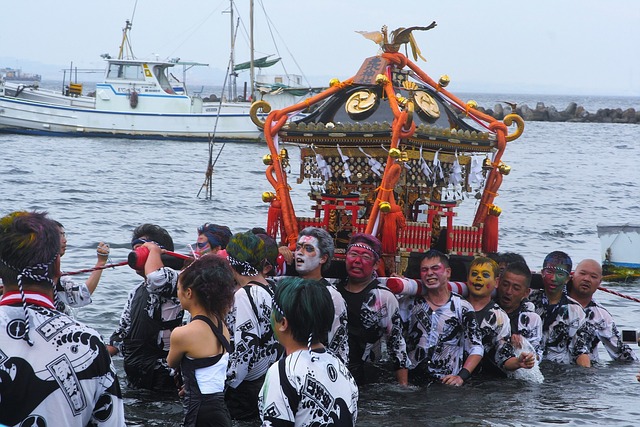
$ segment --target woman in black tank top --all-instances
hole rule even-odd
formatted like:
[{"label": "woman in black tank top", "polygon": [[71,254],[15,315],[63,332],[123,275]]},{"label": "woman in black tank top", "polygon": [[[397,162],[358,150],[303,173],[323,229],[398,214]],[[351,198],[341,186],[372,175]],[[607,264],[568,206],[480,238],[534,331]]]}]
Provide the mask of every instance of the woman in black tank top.
[{"label": "woman in black tank top", "polygon": [[224,390],[228,357],[231,348],[229,342],[229,332],[222,319],[226,316],[233,302],[235,286],[232,272],[226,260],[214,254],[202,256],[181,273],[179,278],[177,294],[183,308],[191,314],[192,320],[189,324],[174,329],[171,335],[169,353],[166,361],[172,368],[180,369],[183,382],[180,393],[184,398],[185,427],[189,426],[231,426],[231,419],[224,401]]}]

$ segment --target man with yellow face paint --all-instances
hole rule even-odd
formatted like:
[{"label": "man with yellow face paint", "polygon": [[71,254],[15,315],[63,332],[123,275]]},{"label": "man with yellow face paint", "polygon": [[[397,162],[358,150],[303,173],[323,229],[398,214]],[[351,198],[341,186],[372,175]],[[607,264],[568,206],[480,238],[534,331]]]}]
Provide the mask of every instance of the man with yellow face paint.
[{"label": "man with yellow face paint", "polygon": [[497,288],[497,279],[499,267],[495,261],[486,257],[476,257],[470,265],[467,285],[469,292],[468,299],[475,311],[475,316],[481,332],[484,351],[484,355],[480,366],[485,373],[492,373],[512,371],[520,368],[531,369],[535,364],[535,354],[523,352],[517,358],[511,342],[511,330],[509,317],[492,298],[492,294]]}]

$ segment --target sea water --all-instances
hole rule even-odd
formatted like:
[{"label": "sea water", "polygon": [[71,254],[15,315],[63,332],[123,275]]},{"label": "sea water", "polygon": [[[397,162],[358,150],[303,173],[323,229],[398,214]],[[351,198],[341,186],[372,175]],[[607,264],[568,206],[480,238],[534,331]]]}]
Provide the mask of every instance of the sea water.
[{"label": "sea water", "polygon": [[[94,266],[97,242],[110,242],[112,262],[124,261],[129,253],[131,230],[142,222],[152,222],[167,228],[176,242],[176,251],[186,253],[196,239],[196,228],[204,222],[227,224],[235,233],[266,224],[268,205],[261,201],[262,191],[273,191],[266,179],[262,155],[269,153],[265,144],[217,143],[213,146],[213,159],[220,154],[214,168],[211,200],[206,200],[207,188],[203,187],[209,154],[207,143],[80,138],[57,138],[0,134],[0,216],[15,210],[45,210],[67,228],[68,248],[61,267],[68,272]],[[554,250],[565,250],[576,263],[583,258],[600,259],[600,247],[595,224],[611,222],[638,222],[640,215],[639,193],[640,125],[527,122],[523,136],[509,144],[502,160],[513,168],[505,178],[494,203],[500,207],[500,251],[515,251],[524,255],[533,270],[540,270],[545,254]],[[640,418],[640,384],[634,379],[640,365],[610,362],[607,353],[601,349],[602,365],[590,369],[543,364],[544,383],[539,384],[513,380],[476,380],[459,389],[436,385],[425,388],[402,389],[390,383],[360,388],[358,426],[472,425],[477,426],[560,425],[637,425]],[[90,305],[76,311],[76,316],[108,337],[117,325],[129,291],[141,280],[126,266],[105,271]],[[162,396],[126,388],[121,358],[114,358],[123,384],[128,425],[177,426],[183,417],[177,395]],[[541,98],[509,95],[470,95],[482,105],[490,107],[502,100],[533,104],[540,100],[561,109],[573,100],[594,112],[599,108],[640,108],[639,98]],[[595,296],[612,312],[620,329],[640,330],[640,303],[599,291]],[[307,184],[295,184],[299,171],[296,147],[289,147],[294,204],[300,216],[310,216]],[[640,282],[602,285],[640,299]],[[473,214],[477,201],[472,196],[462,203],[461,222]]]}]

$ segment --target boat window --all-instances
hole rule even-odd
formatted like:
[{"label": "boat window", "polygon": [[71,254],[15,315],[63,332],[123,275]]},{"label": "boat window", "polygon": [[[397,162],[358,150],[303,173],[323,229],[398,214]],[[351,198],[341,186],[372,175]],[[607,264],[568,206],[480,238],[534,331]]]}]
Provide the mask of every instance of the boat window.
[{"label": "boat window", "polygon": [[136,64],[126,64],[110,63],[108,71],[107,78],[112,79],[133,80],[144,81],[144,75],[143,70],[141,66]]},{"label": "boat window", "polygon": [[162,89],[167,93],[173,94],[174,92],[166,74],[167,67],[165,66],[155,65],[153,68],[154,75],[155,75]]}]

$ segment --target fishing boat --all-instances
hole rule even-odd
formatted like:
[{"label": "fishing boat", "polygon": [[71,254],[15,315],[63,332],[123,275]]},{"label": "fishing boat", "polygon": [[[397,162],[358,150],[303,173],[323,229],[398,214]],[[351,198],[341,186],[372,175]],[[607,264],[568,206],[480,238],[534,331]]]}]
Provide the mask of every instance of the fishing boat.
[{"label": "fishing boat", "polygon": [[[289,81],[280,78],[274,85],[264,81],[258,85],[251,85],[249,96],[217,99],[206,103],[199,95],[189,94],[186,85],[175,77],[172,71],[176,65],[190,66],[207,64],[187,63],[176,60],[150,60],[135,58],[128,39],[132,22],[126,21],[119,53],[115,59],[108,55],[102,55],[106,62],[104,78],[96,87],[95,93],[90,96],[84,93],[82,83],[69,83],[61,91],[45,89],[36,84],[20,84],[0,80],[0,132],[63,136],[111,137],[146,139],[260,141],[261,130],[252,119],[251,108],[258,108],[253,117],[265,118],[267,114],[251,103],[258,98],[276,106],[283,106],[294,102],[309,91],[299,86],[288,86]],[[253,83],[254,68],[272,65],[274,60],[261,62],[260,58],[249,63]],[[234,77],[238,69],[234,65],[231,69]]]},{"label": "fishing boat", "polygon": [[23,73],[21,69],[15,69],[7,67],[8,68],[0,68],[0,79],[4,79],[6,81],[32,82],[41,82],[41,75],[37,74],[27,73]]},{"label": "fishing boat", "polygon": [[601,245],[601,254],[603,269],[603,275],[605,280],[614,281],[620,281],[633,280],[640,277],[640,224],[622,223],[617,224],[597,224],[597,230]]},{"label": "fishing boat", "polygon": [[[273,190],[264,192],[261,199],[269,204],[267,231],[285,245],[295,247],[298,231],[307,226],[323,227],[335,237],[336,260],[344,259],[347,243],[352,232],[364,232],[379,237],[383,246],[384,271],[379,272],[380,277],[399,272],[409,277],[419,277],[416,260],[422,252],[435,248],[451,255],[454,281],[466,281],[466,264],[477,254],[498,252],[498,220],[501,210],[494,202],[503,179],[511,170],[501,159],[509,143],[519,137],[524,129],[524,122],[517,114],[509,114],[501,121],[479,111],[474,102],[464,102],[446,89],[451,79],[446,75],[433,79],[405,54],[399,52],[403,46],[411,46],[414,62],[421,56],[412,32],[435,28],[435,22],[426,27],[413,27],[362,33],[380,45],[383,53],[365,59],[355,75],[345,80],[332,79],[329,88],[301,103],[271,112],[262,126],[269,153],[265,155],[266,177]],[[290,186],[291,161],[285,143],[300,146],[300,169],[298,183],[308,182],[312,211],[304,214],[293,205]],[[463,226],[456,221],[458,208],[466,202],[476,205],[473,220]],[[311,106],[318,106],[312,113],[293,123],[287,120],[288,116]]]}]

